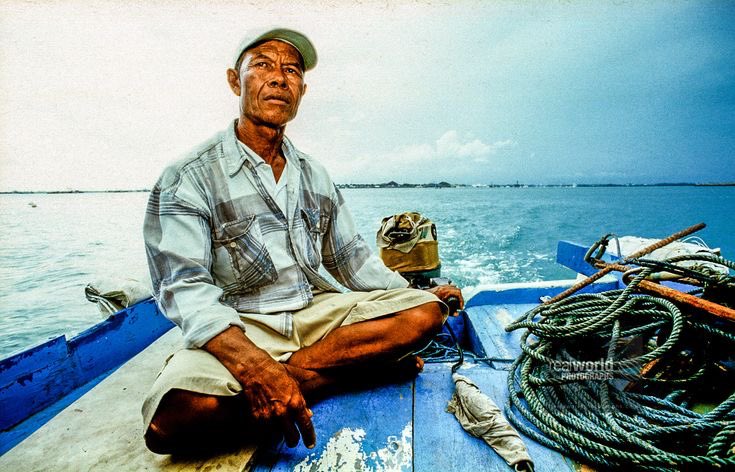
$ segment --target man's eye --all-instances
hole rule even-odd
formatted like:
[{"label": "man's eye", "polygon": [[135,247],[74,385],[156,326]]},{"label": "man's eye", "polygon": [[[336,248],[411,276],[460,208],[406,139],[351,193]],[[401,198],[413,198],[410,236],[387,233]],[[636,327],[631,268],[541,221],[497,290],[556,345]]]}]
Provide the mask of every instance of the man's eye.
[{"label": "man's eye", "polygon": [[268,67],[266,66],[269,65],[265,62],[259,62],[255,64],[255,67],[262,68]]}]

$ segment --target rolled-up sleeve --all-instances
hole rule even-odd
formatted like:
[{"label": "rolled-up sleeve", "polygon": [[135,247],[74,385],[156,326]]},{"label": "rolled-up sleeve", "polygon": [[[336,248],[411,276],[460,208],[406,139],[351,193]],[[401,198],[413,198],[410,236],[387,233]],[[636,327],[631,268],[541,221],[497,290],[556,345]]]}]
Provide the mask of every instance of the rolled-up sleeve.
[{"label": "rolled-up sleeve", "polygon": [[193,192],[187,193],[179,184],[167,186],[165,174],[151,192],[144,221],[144,241],[155,296],[163,313],[182,329],[186,347],[200,347],[212,338],[233,325],[245,328],[236,310],[221,303],[222,289],[214,284],[211,272],[212,263],[211,234],[209,223],[210,217],[204,205],[197,204],[197,198]]},{"label": "rolled-up sleeve", "polygon": [[339,190],[334,187],[331,199],[333,203],[327,229],[324,235],[322,253],[324,266],[331,275],[342,284],[354,291],[366,291],[384,289],[405,288],[410,284],[398,273],[387,268],[383,262],[371,249],[367,243],[356,230],[353,219]]}]

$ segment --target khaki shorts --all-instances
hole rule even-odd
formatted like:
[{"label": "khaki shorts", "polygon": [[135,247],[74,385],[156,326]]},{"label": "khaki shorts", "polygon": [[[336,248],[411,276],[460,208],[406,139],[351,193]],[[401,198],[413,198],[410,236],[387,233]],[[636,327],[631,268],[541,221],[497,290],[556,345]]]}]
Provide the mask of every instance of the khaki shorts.
[{"label": "khaki shorts", "polygon": [[[292,353],[317,342],[338,327],[381,317],[431,302],[440,302],[446,320],[448,309],[434,295],[426,291],[411,289],[396,289],[365,292],[331,293],[318,293],[308,307],[293,313],[293,334],[290,339],[257,320],[240,317],[246,326],[246,336],[259,347],[267,351],[276,361],[285,362]],[[181,389],[210,395],[233,396],[241,392],[242,387],[225,367],[212,355],[202,349],[181,349],[169,357],[144,402],[142,410],[144,423],[147,428],[162,398],[172,389]]]}]

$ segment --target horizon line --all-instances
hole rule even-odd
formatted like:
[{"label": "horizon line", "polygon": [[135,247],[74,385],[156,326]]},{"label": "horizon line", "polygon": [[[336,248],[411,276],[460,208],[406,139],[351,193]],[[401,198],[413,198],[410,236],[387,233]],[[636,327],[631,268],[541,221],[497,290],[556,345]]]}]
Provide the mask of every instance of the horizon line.
[{"label": "horizon line", "polygon": [[[536,183],[522,183],[518,181],[514,183],[496,184],[484,184],[480,183],[466,184],[444,182],[418,183],[398,183],[394,181],[379,183],[335,183],[336,187],[345,188],[426,188],[526,188],[562,187],[566,188],[583,187],[643,187],[666,186],[735,186],[735,182],[667,182],[645,183],[577,183],[544,184]],[[135,193],[150,192],[151,188],[139,188],[137,189],[75,189],[53,190],[8,190],[0,191],[0,194],[62,194],[85,193]]]}]

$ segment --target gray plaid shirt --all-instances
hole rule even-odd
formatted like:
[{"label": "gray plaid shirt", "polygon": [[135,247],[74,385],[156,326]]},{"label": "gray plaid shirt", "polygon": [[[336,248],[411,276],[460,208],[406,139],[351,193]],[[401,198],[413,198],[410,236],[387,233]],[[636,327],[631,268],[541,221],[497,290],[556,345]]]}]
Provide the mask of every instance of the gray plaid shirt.
[{"label": "gray plaid shirt", "polygon": [[281,177],[287,179],[288,216],[284,214],[264,186],[249,157],[238,147],[234,124],[165,170],[151,193],[145,218],[144,235],[149,266],[155,294],[163,313],[182,328],[186,347],[199,347],[231,325],[243,328],[240,313],[256,316],[286,337],[292,334],[292,312],[305,307],[312,301],[314,290],[339,291],[319,274],[320,264],[345,287],[358,291],[406,287],[407,283],[400,275],[387,269],[358,233],[341,195],[322,166],[313,159],[294,148],[290,141],[284,138],[283,150],[290,170]]}]

